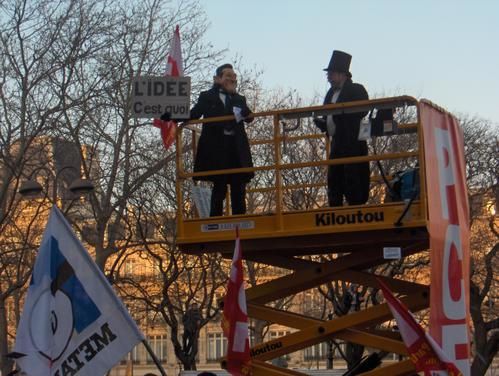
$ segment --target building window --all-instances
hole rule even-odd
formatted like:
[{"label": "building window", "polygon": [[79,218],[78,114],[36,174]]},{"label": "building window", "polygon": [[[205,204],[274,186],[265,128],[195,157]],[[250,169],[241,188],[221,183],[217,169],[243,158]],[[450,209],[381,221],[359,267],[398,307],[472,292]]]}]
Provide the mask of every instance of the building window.
[{"label": "building window", "polygon": [[322,343],[318,344],[315,345],[304,349],[304,357],[306,361],[309,360],[322,360],[326,359],[328,351],[328,345],[327,341]]},{"label": "building window", "polygon": [[133,348],[131,356],[132,362],[135,364],[139,364],[145,362],[146,356],[146,352],[147,352],[143,344],[141,343],[140,343]]},{"label": "building window", "polygon": [[207,342],[207,361],[215,361],[221,358],[226,355],[227,345],[227,339],[223,335],[223,333],[208,333]]},{"label": "building window", "polygon": [[342,358],[342,357],[341,353],[342,353],[345,354],[346,350],[346,343],[341,341],[342,342],[337,342],[338,345],[341,351],[341,352],[337,349],[335,345],[333,354],[334,358]]},{"label": "building window", "polygon": [[135,272],[135,260],[130,258],[127,258],[124,264],[124,276],[127,277],[133,277]]},{"label": "building window", "polygon": [[[157,357],[161,363],[165,363],[167,360],[167,339],[166,335],[157,335],[153,336],[148,336],[148,341],[150,346]],[[154,362],[150,354],[147,351],[147,363],[152,363]]]},{"label": "building window", "polygon": [[[270,331],[267,336],[268,340],[273,340],[287,335],[291,333],[289,331],[281,330],[276,330],[274,331]],[[282,357],[287,360],[290,360],[290,355],[288,354],[284,355]]]},{"label": "building window", "polygon": [[302,308],[303,312],[308,315],[315,317],[320,317],[322,312],[324,308],[324,301],[322,297],[318,294],[310,291],[303,292]]},{"label": "building window", "polygon": [[160,264],[158,263],[160,262],[154,262],[152,265],[152,277],[156,279],[158,279],[162,277],[162,273]]}]

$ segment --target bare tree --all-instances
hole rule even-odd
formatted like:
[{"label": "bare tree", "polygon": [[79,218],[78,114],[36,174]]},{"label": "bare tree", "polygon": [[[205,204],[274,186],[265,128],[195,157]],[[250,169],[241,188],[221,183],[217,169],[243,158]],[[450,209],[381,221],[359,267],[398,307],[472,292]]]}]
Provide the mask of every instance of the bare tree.
[{"label": "bare tree", "polygon": [[[133,302],[132,314],[146,327],[153,325],[168,328],[168,336],[173,345],[175,354],[185,370],[195,370],[198,350],[198,338],[201,328],[218,316],[219,310],[217,299],[223,292],[229,268],[228,263],[222,261],[219,255],[186,255],[179,252],[176,247],[175,238],[174,213],[175,197],[171,197],[170,189],[157,174],[141,189],[142,199],[134,201],[133,209],[129,211],[128,221],[135,224],[134,238],[140,244],[114,256],[112,265],[108,271],[125,302]],[[124,265],[133,260],[139,259],[149,269],[127,275]]]},{"label": "bare tree", "polygon": [[[24,287],[31,271],[34,250],[38,244],[43,217],[39,214],[46,211],[47,207],[44,200],[28,203],[20,201],[16,192],[24,179],[34,176],[43,163],[40,157],[46,150],[50,143],[48,136],[52,135],[53,127],[61,118],[64,109],[72,106],[56,90],[57,85],[71,85],[72,77],[62,77],[61,73],[66,66],[79,57],[74,55],[71,45],[59,45],[62,35],[73,32],[74,21],[81,16],[76,10],[76,1],[62,1],[49,7],[46,3],[34,1],[14,1],[6,0],[0,7],[0,215],[0,253],[2,260],[0,279],[0,342],[1,370],[4,375],[11,371],[12,363],[6,357],[19,316],[19,305],[22,300]],[[10,317],[15,316],[9,323],[6,319],[7,303]]]},{"label": "bare tree", "polygon": [[[132,313],[139,318],[141,310],[157,315],[170,330],[170,337],[177,356],[186,369],[195,369],[195,359],[197,352],[197,333],[217,312],[214,295],[220,281],[216,268],[219,264],[211,257],[199,257],[195,263],[176,251],[174,222],[170,216],[176,211],[174,149],[164,150],[157,130],[149,122],[132,118],[131,93],[133,78],[142,75],[162,75],[166,67],[166,59],[174,26],[180,24],[185,74],[192,77],[193,98],[201,88],[222,55],[222,51],[216,51],[201,39],[209,23],[197,1],[183,1],[174,6],[163,0],[129,2],[126,6],[114,3],[112,20],[106,23],[106,33],[99,36],[106,47],[96,52],[91,59],[75,66],[75,74],[78,78],[79,95],[88,98],[77,107],[67,110],[60,132],[89,154],[82,156],[85,164],[85,174],[96,182],[97,188],[91,199],[92,211],[83,214],[94,227],[81,228],[82,237],[94,247],[97,265],[107,272],[111,281],[117,282],[125,299],[135,295]],[[134,279],[121,278],[122,267],[128,258],[140,253],[153,264],[157,270],[155,284],[159,289],[148,289]],[[182,316],[189,312],[191,301],[199,305],[201,318],[193,336],[195,341],[182,341]],[[159,241],[136,231],[143,218],[148,219],[161,236]],[[185,294],[185,287],[191,289],[191,294]],[[110,256],[114,262],[109,265]]]},{"label": "bare tree", "polygon": [[474,356],[472,364],[472,375],[484,375],[498,352],[499,348],[499,312],[497,292],[499,288],[497,272],[499,264],[498,254],[499,246],[499,221],[498,217],[499,201],[499,127],[479,117],[461,116],[460,121],[464,131],[465,139],[465,149],[467,165],[467,173],[471,226],[471,254],[472,260],[470,288],[470,308],[473,325],[473,338]]},{"label": "bare tree", "polygon": [[[0,224],[12,225],[17,201],[15,195],[21,180],[31,175],[35,176],[40,163],[29,150],[36,144],[38,148],[43,136],[60,137],[73,142],[81,153],[80,160],[84,161],[84,175],[97,181],[98,188],[92,199],[92,210],[83,205],[72,205],[68,217],[80,228],[83,238],[95,246],[97,263],[103,268],[109,255],[136,244],[131,237],[125,245],[119,234],[127,235],[127,214],[127,206],[142,185],[172,160],[172,153],[156,152],[161,149],[159,138],[150,124],[132,119],[130,109],[131,82],[138,74],[162,74],[166,66],[166,57],[174,25],[179,24],[182,30],[184,59],[187,74],[191,73],[196,78],[194,88],[205,79],[206,67],[216,65],[221,54],[201,39],[208,24],[205,16],[197,1],[182,1],[175,5],[163,0],[129,2],[126,7],[120,2],[111,0],[62,0],[49,6],[45,2],[8,0],[2,3],[0,18],[0,137],[1,147]],[[2,361],[7,349],[6,332],[2,331]],[[12,363],[6,362],[3,371],[7,374]],[[92,222],[97,224],[96,232],[91,229]],[[50,171],[52,162],[47,161]]]},{"label": "bare tree", "polygon": [[167,325],[169,337],[173,345],[175,355],[185,370],[196,370],[196,356],[198,352],[198,338],[200,330],[218,315],[217,297],[223,291],[222,287],[225,283],[225,274],[221,264],[214,255],[194,257],[190,255],[189,259],[184,255],[180,255],[167,251],[170,255],[167,259],[163,253],[150,247],[146,250],[148,258],[153,257],[162,258],[155,263],[158,273],[152,282],[153,286],[133,278],[120,278],[116,282],[123,287],[122,294],[125,300],[133,300],[141,303],[142,312],[147,311],[149,316],[158,325]]},{"label": "bare tree", "polygon": [[[193,96],[211,84],[211,73],[224,55],[202,39],[209,22],[197,0],[183,0],[174,5],[166,0],[130,1],[126,5],[114,0],[62,0],[53,4],[32,0],[4,0],[0,6],[0,214],[0,350],[2,372],[7,374],[13,365],[4,358],[9,346],[9,329],[6,317],[6,304],[13,301],[18,308],[31,267],[40,229],[38,225],[46,206],[22,203],[15,194],[22,180],[36,173],[41,161],[32,150],[40,147],[53,136],[72,141],[79,151],[85,176],[95,181],[97,188],[91,198],[91,207],[80,205],[67,206],[69,218],[78,229],[83,239],[95,249],[96,263],[114,280],[128,288],[121,290],[125,296],[140,303],[146,318],[152,313],[161,317],[171,330],[176,354],[186,369],[195,368],[197,341],[184,341],[181,332],[183,318],[195,302],[201,310],[195,328],[201,327],[217,314],[216,297],[225,281],[225,266],[216,256],[188,257],[177,252],[175,241],[175,228],[172,216],[176,209],[174,158],[173,150],[163,151],[157,130],[147,121],[133,119],[131,111],[131,86],[134,78],[141,75],[161,75],[165,68],[165,60],[174,26],[180,24],[185,72],[193,78]],[[472,369],[482,373],[497,352],[497,276],[497,214],[472,213],[473,225],[481,235],[472,241],[474,263],[471,298],[476,353]],[[462,122],[466,132],[468,178],[472,200],[491,197],[496,206],[498,193],[497,130],[480,119],[463,117]],[[290,189],[285,196],[286,207],[293,209],[318,207],[325,202],[324,188],[319,186],[324,179],[326,169],[312,169],[306,172],[286,171],[282,179],[287,185],[310,183],[302,192]],[[300,106],[302,102],[295,92],[263,94],[253,71],[242,69],[241,86],[254,110]],[[288,162],[325,158],[324,140],[309,139],[285,144],[282,157]],[[275,177],[271,172],[258,173],[251,185],[255,190],[248,195],[250,207],[265,211],[275,208],[275,196],[257,191],[259,187],[274,185]],[[122,274],[127,259],[137,256],[145,257],[157,271],[154,282],[142,284]],[[273,163],[274,152],[268,144],[262,143],[252,148],[258,165]],[[271,138],[273,133],[269,121],[261,120],[250,126],[255,137]],[[345,299],[349,286],[329,286],[326,294],[338,287],[335,309],[346,309]],[[407,142],[396,145],[373,144],[379,152],[389,147],[408,150],[414,140],[408,135]],[[158,235],[150,238],[142,225],[143,219],[152,223]],[[392,275],[413,266],[392,264],[385,273]],[[313,124],[304,120],[295,134],[310,132]],[[406,165],[384,164],[385,170],[404,169]],[[18,221],[23,212],[29,231],[21,227]],[[286,136],[292,133],[286,123],[282,128]],[[422,265],[427,261],[419,260],[415,264]],[[383,188],[375,192],[382,196]]]},{"label": "bare tree", "polygon": [[[180,24],[182,32],[185,68],[185,74],[193,76],[193,82],[204,77],[198,71],[210,64],[216,63],[221,53],[214,51],[201,40],[207,25],[206,17],[196,1],[182,1],[177,8],[162,0],[128,2],[125,6],[120,3],[113,4],[113,17],[106,24],[105,33],[99,34],[99,42],[106,47],[95,52],[88,61],[82,61],[74,67],[74,73],[78,78],[77,89],[80,97],[87,98],[80,105],[65,112],[64,122],[59,129],[64,136],[71,139],[87,155],[83,155],[85,174],[94,179],[98,188],[92,196],[92,212],[87,214],[94,220],[96,228],[94,233],[88,233],[95,248],[95,259],[100,268],[104,269],[108,257],[122,248],[116,231],[123,228],[130,233],[126,222],[127,207],[133,198],[138,196],[141,187],[152,177],[174,161],[173,151],[165,152],[160,145],[159,133],[150,123],[133,118],[131,108],[131,91],[133,79],[141,75],[161,75],[166,67],[166,55],[169,48],[171,34],[175,24]],[[61,88],[61,95],[67,95]]]}]

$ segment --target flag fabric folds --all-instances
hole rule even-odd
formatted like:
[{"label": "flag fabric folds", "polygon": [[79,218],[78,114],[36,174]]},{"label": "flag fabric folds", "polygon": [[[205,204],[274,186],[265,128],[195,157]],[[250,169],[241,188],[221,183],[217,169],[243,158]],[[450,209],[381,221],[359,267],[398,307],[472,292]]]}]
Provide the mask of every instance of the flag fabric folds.
[{"label": "flag fabric folds", "polygon": [[167,61],[167,68],[165,74],[166,76],[170,76],[177,77],[183,76],[183,61],[182,56],[180,39],[179,26],[177,25],[175,30],[169,55]]},{"label": "flag fabric folds", "polygon": [[377,278],[385,299],[397,323],[401,335],[410,357],[415,366],[416,370],[419,372],[423,371],[425,376],[462,376],[462,374],[458,369],[448,358],[432,338],[424,330],[417,322],[414,317],[403,303],[393,295],[389,288],[381,279]]},{"label": "flag fabric folds", "polygon": [[103,375],[126,355],[136,344],[145,338],[111,287],[106,278],[77,238],[61,212],[54,206],[51,213],[34,266],[21,318],[19,323],[14,351],[17,355],[16,366],[30,376],[53,376],[72,375],[87,376]]},{"label": "flag fabric folds", "polygon": [[[167,68],[165,72],[166,76],[178,77],[183,76],[183,61],[182,57],[180,39],[179,27],[177,24],[174,34],[169,54],[167,60]],[[170,121],[166,121],[159,119],[153,119],[153,125],[160,129],[162,141],[166,150],[175,142],[176,126],[176,122],[171,120]]]},{"label": "flag fabric folds", "polygon": [[236,228],[236,240],[229,281],[228,282],[227,293],[225,297],[223,309],[222,327],[225,335],[228,340],[227,353],[227,371],[233,376],[251,375],[251,364],[249,343],[248,330],[248,320],[243,277],[242,252],[238,230]]},{"label": "flag fabric folds", "polygon": [[431,102],[421,99],[419,109],[423,133],[424,145],[428,216],[428,230],[430,237],[431,270],[429,334],[465,376],[471,376],[470,357],[471,352],[470,327],[471,323],[470,306],[470,226],[466,166],[464,144],[464,134],[457,119],[451,114],[436,108]]},{"label": "flag fabric folds", "polygon": [[174,143],[176,134],[176,122],[171,120],[167,121],[162,120],[155,117],[153,120],[153,126],[160,129],[160,133],[163,144],[166,150]]}]

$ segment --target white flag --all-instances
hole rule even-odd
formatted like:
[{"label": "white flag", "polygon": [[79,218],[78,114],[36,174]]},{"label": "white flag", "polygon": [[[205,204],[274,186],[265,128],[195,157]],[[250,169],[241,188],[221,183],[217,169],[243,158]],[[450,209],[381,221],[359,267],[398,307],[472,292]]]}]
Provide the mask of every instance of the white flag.
[{"label": "white flag", "polygon": [[18,330],[14,350],[18,367],[29,376],[54,376],[79,375],[101,376],[122,359],[144,337],[100,270],[75,235],[60,211],[55,206],[51,212],[34,267]]}]

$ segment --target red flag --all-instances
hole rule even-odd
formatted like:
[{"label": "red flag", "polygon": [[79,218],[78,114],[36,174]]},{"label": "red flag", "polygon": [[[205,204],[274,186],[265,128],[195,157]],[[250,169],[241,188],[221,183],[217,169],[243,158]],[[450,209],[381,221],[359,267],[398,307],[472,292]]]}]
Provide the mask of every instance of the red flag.
[{"label": "red flag", "polygon": [[251,375],[251,363],[249,347],[248,328],[248,320],[246,304],[246,299],[243,280],[242,251],[240,245],[239,233],[236,227],[236,241],[230,276],[224,303],[222,326],[224,333],[228,340],[227,357],[227,371],[233,376],[242,376]]},{"label": "red flag", "polygon": [[424,330],[417,322],[405,305],[392,294],[388,287],[381,279],[377,278],[385,299],[397,323],[400,333],[409,353],[410,357],[418,372],[423,371],[425,376],[462,376],[462,374],[458,369],[447,357],[436,343]]},{"label": "red flag", "polygon": [[164,121],[160,119],[153,119],[153,126],[159,128],[161,136],[165,149],[168,149],[172,145],[175,140],[176,132],[176,121]]},{"label": "red flag", "polygon": [[182,56],[180,38],[179,27],[177,24],[174,34],[170,51],[167,62],[167,68],[165,74],[167,76],[171,76],[176,77],[183,76],[183,63]]},{"label": "red flag", "polygon": [[[167,61],[167,68],[165,72],[165,76],[171,76],[176,77],[183,76],[183,63],[181,49],[179,27],[177,24],[174,34],[170,50]],[[176,121],[164,121],[160,119],[154,119],[153,124],[155,127],[160,128],[162,140],[166,150],[173,144],[175,140],[176,126]]]}]

